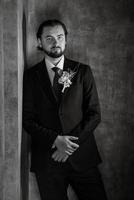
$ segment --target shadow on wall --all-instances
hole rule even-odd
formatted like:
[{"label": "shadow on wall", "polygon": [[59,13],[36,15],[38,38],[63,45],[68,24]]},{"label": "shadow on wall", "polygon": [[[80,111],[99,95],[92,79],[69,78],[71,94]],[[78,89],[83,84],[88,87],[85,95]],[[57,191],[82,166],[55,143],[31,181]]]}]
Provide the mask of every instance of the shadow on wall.
[{"label": "shadow on wall", "polygon": [[[39,197],[37,185],[35,177],[33,173],[29,174],[29,170],[30,158],[29,160],[30,154],[30,137],[23,129],[22,133],[21,148],[21,186],[22,200],[32,200],[34,199],[39,200],[40,197]],[[27,22],[25,13],[23,13],[22,29],[23,31],[23,49],[24,63],[25,69],[29,67],[29,66],[31,64],[33,64],[33,57],[34,58],[36,58],[35,62],[37,63],[38,61],[38,54],[36,49],[35,47],[36,52],[35,52],[31,50],[27,58]],[[58,19],[62,21],[60,14],[57,12],[56,14],[55,10],[47,9],[47,7],[45,11],[43,10],[39,13],[37,13],[38,17],[37,18],[37,24],[36,29],[37,29],[39,24],[44,20],[46,19],[50,19],[54,18]],[[74,192],[70,186],[69,185],[68,192],[67,190],[68,194],[69,200],[77,200],[77,198]],[[27,60],[31,60],[32,62],[27,62]],[[39,55],[39,59],[40,57],[42,55]],[[37,56],[34,55],[36,54]],[[45,16],[44,14],[45,12]]]}]

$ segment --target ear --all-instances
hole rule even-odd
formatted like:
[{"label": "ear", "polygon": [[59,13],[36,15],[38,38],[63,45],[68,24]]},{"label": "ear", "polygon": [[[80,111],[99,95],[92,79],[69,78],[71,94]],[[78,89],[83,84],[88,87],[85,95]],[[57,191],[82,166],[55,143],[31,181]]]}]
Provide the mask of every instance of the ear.
[{"label": "ear", "polygon": [[37,39],[38,45],[38,47],[42,48],[42,43],[40,38]]}]

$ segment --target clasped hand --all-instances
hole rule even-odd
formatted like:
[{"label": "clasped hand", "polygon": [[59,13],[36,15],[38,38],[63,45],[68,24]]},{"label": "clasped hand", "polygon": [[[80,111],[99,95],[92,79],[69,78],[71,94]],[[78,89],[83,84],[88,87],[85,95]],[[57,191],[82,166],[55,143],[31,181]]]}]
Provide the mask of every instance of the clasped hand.
[{"label": "clasped hand", "polygon": [[76,151],[79,146],[79,145],[72,141],[77,140],[78,140],[78,137],[70,136],[64,136],[58,135],[56,139],[53,146],[54,146],[58,149],[52,154],[52,158],[56,161],[61,162],[65,162],[68,158],[68,157],[74,153],[74,151]]}]

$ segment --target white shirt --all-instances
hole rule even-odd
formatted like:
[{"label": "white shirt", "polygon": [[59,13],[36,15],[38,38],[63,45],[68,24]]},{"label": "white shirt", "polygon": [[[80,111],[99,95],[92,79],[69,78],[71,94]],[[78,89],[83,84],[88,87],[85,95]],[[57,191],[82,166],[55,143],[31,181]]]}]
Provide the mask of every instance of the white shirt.
[{"label": "white shirt", "polygon": [[51,84],[53,85],[53,81],[55,73],[52,69],[53,67],[57,67],[61,69],[62,70],[63,70],[64,62],[64,54],[61,59],[56,66],[47,58],[45,58],[46,67],[47,69]]}]

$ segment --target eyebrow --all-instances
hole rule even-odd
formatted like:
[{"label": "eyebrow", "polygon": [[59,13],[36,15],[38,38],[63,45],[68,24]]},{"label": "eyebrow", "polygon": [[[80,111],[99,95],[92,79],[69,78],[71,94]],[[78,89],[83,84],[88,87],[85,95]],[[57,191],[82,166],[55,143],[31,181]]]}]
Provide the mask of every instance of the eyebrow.
[{"label": "eyebrow", "polygon": [[60,34],[57,36],[64,36],[64,34]]},{"label": "eyebrow", "polygon": [[[54,37],[51,35],[46,35],[45,37],[47,38],[48,37]],[[56,35],[59,36],[64,36],[64,34],[58,34],[60,35]]]},{"label": "eyebrow", "polygon": [[53,37],[50,35],[46,35],[45,37],[47,38],[48,37]]}]

